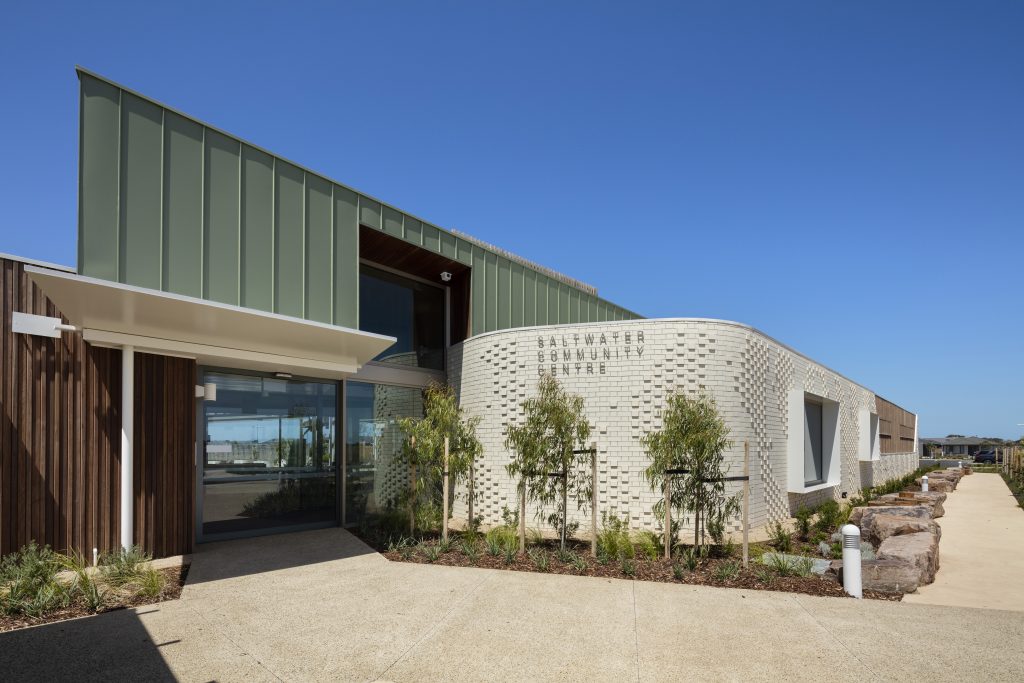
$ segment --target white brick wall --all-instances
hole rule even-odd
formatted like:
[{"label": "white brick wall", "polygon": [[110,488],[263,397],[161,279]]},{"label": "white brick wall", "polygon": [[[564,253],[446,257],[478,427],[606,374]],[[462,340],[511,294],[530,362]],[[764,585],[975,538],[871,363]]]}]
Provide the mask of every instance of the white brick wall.
[{"label": "white brick wall", "polygon": [[[582,395],[598,448],[599,510],[627,517],[632,528],[658,529],[651,508],[660,495],[651,491],[642,473],[649,462],[640,442],[642,435],[660,427],[660,412],[668,395],[677,390],[707,391],[715,400],[734,441],[726,459],[730,476],[742,474],[744,439],[750,443],[751,500],[750,517],[753,529],[787,517],[802,504],[813,504],[843,491],[856,492],[861,486],[858,410],[875,408],[874,394],[749,327],[730,322],[692,319],[668,319],[564,325],[507,330],[476,336],[450,349],[448,376],[468,414],[481,417],[479,432],[485,452],[475,480],[479,496],[475,512],[488,524],[500,522],[502,507],[517,508],[515,485],[504,470],[511,457],[504,445],[504,426],[521,416],[520,404],[535,390],[540,371],[552,372],[568,391]],[[840,403],[841,484],[812,494],[789,494],[787,483],[788,391],[797,387]],[[915,469],[916,459],[888,455],[872,471],[877,486],[880,476],[898,476]],[[583,530],[589,528],[588,508],[575,514]],[[542,526],[530,509],[527,524]],[[466,515],[463,496],[454,513]],[[738,481],[729,490],[741,491]]]}]

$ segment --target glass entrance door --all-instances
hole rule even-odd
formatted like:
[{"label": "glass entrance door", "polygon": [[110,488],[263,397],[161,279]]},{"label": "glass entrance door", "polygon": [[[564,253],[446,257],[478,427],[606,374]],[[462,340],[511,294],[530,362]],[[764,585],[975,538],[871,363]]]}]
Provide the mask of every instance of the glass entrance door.
[{"label": "glass entrance door", "polygon": [[217,385],[216,400],[203,402],[204,444],[202,466],[202,536],[249,535],[284,527],[334,524],[337,520],[338,451],[336,447],[338,384],[216,371],[205,371],[203,382]]}]

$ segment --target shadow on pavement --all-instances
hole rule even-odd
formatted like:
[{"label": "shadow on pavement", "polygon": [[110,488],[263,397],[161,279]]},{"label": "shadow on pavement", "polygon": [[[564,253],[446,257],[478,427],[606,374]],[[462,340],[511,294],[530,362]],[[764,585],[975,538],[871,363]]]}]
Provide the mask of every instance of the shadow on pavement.
[{"label": "shadow on pavement", "polygon": [[[144,680],[151,681],[171,681],[175,678],[160,652],[160,648],[174,643],[155,643],[134,610],[118,610],[103,614],[44,625],[0,634],[0,679],[7,681],[56,681],[60,680],[93,681]],[[141,613],[160,609],[160,604],[138,608]]]},{"label": "shadow on pavement", "polygon": [[187,581],[190,585],[351,558],[370,556],[385,561],[371,548],[346,530],[338,527],[308,531],[296,532],[196,545]]}]

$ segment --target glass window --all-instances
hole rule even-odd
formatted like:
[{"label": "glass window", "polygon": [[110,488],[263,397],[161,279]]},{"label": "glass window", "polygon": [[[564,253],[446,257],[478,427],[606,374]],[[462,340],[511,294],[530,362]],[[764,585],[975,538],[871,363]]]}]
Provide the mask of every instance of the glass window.
[{"label": "glass window", "polygon": [[446,310],[444,289],[362,264],[360,272],[359,318],[361,330],[394,336],[398,341],[374,360],[389,363],[444,371]]},{"label": "glass window", "polygon": [[399,458],[403,437],[397,422],[402,417],[423,417],[422,393],[421,389],[350,381],[346,385],[346,524],[357,524],[365,518],[394,508],[409,484],[409,471]]},{"label": "glass window", "polygon": [[805,405],[805,438],[804,469],[805,485],[812,485],[824,482],[823,471],[823,404],[807,401]]},{"label": "glass window", "polygon": [[337,521],[337,462],[335,442],[337,406],[337,384],[208,371],[203,380],[217,385],[217,400],[203,402],[205,438],[202,478],[203,490],[203,535],[248,532],[282,526]]}]

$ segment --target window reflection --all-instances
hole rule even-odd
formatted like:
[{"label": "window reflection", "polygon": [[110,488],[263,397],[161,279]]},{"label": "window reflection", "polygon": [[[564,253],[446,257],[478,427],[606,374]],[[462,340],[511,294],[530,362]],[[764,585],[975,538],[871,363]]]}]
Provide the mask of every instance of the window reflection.
[{"label": "window reflection", "polygon": [[205,433],[203,472],[203,534],[235,533],[289,525],[336,521],[337,463],[335,441],[337,406],[337,384],[224,373],[205,372],[204,382],[217,384],[217,400],[203,402]]},{"label": "window reflection", "polygon": [[420,389],[349,381],[346,386],[346,524],[357,524],[368,516],[379,514],[394,507],[408,486],[409,469],[399,459],[403,437],[397,422],[402,417],[421,417],[423,413],[422,393]]},{"label": "window reflection", "polygon": [[362,264],[360,272],[360,299],[359,308],[360,330],[395,336],[398,341],[375,359],[382,362],[438,370],[444,370],[445,322],[446,309],[444,289]]}]

